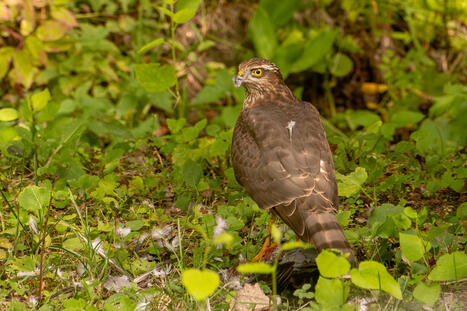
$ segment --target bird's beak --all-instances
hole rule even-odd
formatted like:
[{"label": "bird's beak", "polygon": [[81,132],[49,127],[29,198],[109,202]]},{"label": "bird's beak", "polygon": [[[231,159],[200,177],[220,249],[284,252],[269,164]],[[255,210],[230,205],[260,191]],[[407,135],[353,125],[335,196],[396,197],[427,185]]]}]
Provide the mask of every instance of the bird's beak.
[{"label": "bird's beak", "polygon": [[236,88],[237,86],[237,88],[241,86],[244,80],[244,78],[242,70],[239,70],[237,74],[234,78],[233,81]]}]

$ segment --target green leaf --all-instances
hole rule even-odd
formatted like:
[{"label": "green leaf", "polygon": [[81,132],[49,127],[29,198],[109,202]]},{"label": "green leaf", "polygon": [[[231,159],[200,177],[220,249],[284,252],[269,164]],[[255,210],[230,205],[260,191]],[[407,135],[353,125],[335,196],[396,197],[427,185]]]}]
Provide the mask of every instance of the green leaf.
[{"label": "green leaf", "polygon": [[394,124],[397,128],[404,127],[408,125],[413,125],[417,123],[422,120],[425,116],[425,115],[419,112],[403,110],[402,111],[398,111],[392,115],[391,120],[390,122]]},{"label": "green leaf", "polygon": [[2,108],[4,109],[0,109],[0,121],[9,121],[16,120],[18,117],[18,113],[16,109],[10,108]]},{"label": "green leaf", "polygon": [[335,279],[327,279],[320,276],[315,288],[315,298],[318,303],[323,306],[325,310],[329,308],[330,310],[334,309],[339,310],[340,305],[344,304],[348,294],[348,288],[347,290],[341,280]]},{"label": "green leaf", "polygon": [[200,165],[190,159],[188,159],[183,166],[182,170],[185,183],[189,186],[193,188],[196,188],[202,176],[203,171]]},{"label": "green leaf", "polygon": [[148,92],[163,92],[171,87],[176,84],[177,80],[176,74],[175,70],[171,67],[167,65],[162,67],[158,64],[154,63],[148,64],[136,64],[135,69],[136,79],[143,88]]},{"label": "green leaf", "polygon": [[222,232],[218,237],[214,239],[213,243],[216,244],[221,244],[228,248],[230,248],[232,245],[234,241],[234,237],[230,234],[226,232]]},{"label": "green leaf", "polygon": [[261,0],[260,7],[267,11],[268,15],[269,15],[271,20],[275,22],[273,24],[276,29],[280,28],[292,18],[294,12],[298,8],[302,1],[300,0],[289,0],[285,1],[269,0]]},{"label": "green leaf", "polygon": [[437,299],[441,289],[439,284],[437,283],[433,283],[429,285],[426,284],[421,282],[416,287],[413,292],[413,296],[420,301],[428,305],[433,306],[435,303]]},{"label": "green leaf", "polygon": [[196,13],[197,9],[195,8],[186,8],[179,11],[173,15],[172,19],[175,23],[180,24],[184,23],[191,19]]},{"label": "green leaf", "polygon": [[172,134],[177,134],[184,126],[186,122],[186,120],[185,118],[182,118],[178,119],[167,119],[167,125],[169,129]]},{"label": "green leaf", "polygon": [[32,107],[32,111],[35,112],[41,111],[47,104],[50,98],[50,93],[48,89],[47,88],[42,91],[35,94],[31,96]]},{"label": "green leaf", "polygon": [[62,244],[63,248],[71,250],[81,250],[83,247],[82,241],[78,238],[76,237],[65,240]]},{"label": "green leaf", "polygon": [[18,133],[14,127],[7,127],[5,128],[0,128],[0,143],[4,143],[14,141],[14,140],[19,139]]},{"label": "green leaf", "polygon": [[274,271],[274,267],[273,266],[263,262],[254,262],[250,263],[242,264],[237,267],[237,271],[241,273],[249,273],[266,274],[270,274]]},{"label": "green leaf", "polygon": [[273,22],[267,12],[259,6],[255,13],[252,17],[250,21],[249,27],[252,37],[253,43],[257,52],[259,56],[264,58],[271,59],[274,55],[277,44],[277,39],[275,33]]},{"label": "green leaf", "polygon": [[373,261],[365,261],[360,263],[358,270],[353,268],[351,271],[351,279],[354,284],[360,287],[368,289],[377,289],[385,291],[393,296],[398,299],[402,299],[402,295],[399,283],[389,274],[384,266],[380,263]]},{"label": "green leaf", "polygon": [[406,258],[412,261],[417,261],[422,258],[426,251],[425,244],[428,243],[424,241],[416,235],[409,234],[403,233],[399,233],[400,244],[402,252]]},{"label": "green leaf", "polygon": [[33,186],[26,187],[19,195],[18,198],[18,202],[21,207],[29,211],[38,211],[43,209],[47,207],[49,203],[51,195],[50,190],[44,187]]},{"label": "green leaf", "polygon": [[29,52],[25,48],[13,54],[13,62],[14,66],[13,75],[16,83],[20,83],[27,88],[31,86],[34,79],[35,69],[33,62],[33,58]]},{"label": "green leaf", "polygon": [[9,68],[9,64],[13,55],[14,55],[15,51],[14,47],[6,46],[8,47],[4,47],[0,48],[0,80],[4,77],[7,72]]},{"label": "green leaf", "polygon": [[164,38],[158,38],[146,44],[138,50],[137,54],[141,54],[163,43],[164,43]]},{"label": "green leaf", "polygon": [[306,43],[304,49],[302,56],[295,61],[291,66],[289,72],[291,73],[303,71],[311,67],[321,61],[324,57],[330,53],[332,46],[337,35],[337,32],[333,30],[321,30],[319,34],[315,37]]},{"label": "green leaf", "polygon": [[342,256],[338,256],[333,252],[329,250],[324,250],[316,257],[316,263],[321,275],[327,278],[336,278],[344,275],[348,273],[350,268],[350,263]]},{"label": "green leaf", "polygon": [[185,287],[190,295],[194,297],[198,301],[203,301],[216,290],[220,282],[218,274],[213,271],[209,270],[188,269],[182,272],[182,282]]},{"label": "green leaf", "polygon": [[364,167],[357,167],[356,170],[348,175],[343,175],[336,172],[336,176],[338,183],[338,190],[339,196],[349,197],[359,192],[363,184],[366,180],[368,176]]},{"label": "green leaf", "polygon": [[353,69],[353,62],[347,55],[340,53],[336,53],[332,59],[330,67],[330,72],[334,75],[338,77],[342,77],[346,75],[352,71]]},{"label": "green leaf", "polygon": [[55,41],[63,37],[67,30],[66,27],[63,27],[60,22],[52,20],[47,20],[41,25],[37,28],[36,33],[37,37],[42,41]]},{"label": "green leaf", "polygon": [[280,243],[282,235],[282,233],[275,224],[272,224],[271,227],[271,236],[274,243]]},{"label": "green leaf", "polygon": [[286,251],[289,250],[299,248],[308,248],[311,246],[308,244],[306,244],[300,241],[290,241],[292,242],[287,242],[281,245],[282,250]]},{"label": "green leaf", "polygon": [[467,276],[467,256],[464,252],[457,251],[450,254],[446,254],[438,258],[436,265],[427,278],[433,281],[449,281],[453,280],[457,281]]}]

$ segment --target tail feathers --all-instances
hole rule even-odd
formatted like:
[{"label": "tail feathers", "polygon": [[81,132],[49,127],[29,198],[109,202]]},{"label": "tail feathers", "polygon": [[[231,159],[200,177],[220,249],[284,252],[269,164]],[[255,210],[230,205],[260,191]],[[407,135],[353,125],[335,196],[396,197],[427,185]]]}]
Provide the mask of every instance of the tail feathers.
[{"label": "tail feathers", "polygon": [[289,205],[284,205],[273,208],[274,210],[295,233],[305,242],[314,244],[316,248],[320,251],[324,249],[330,248],[339,250],[343,253],[349,254],[347,260],[354,265],[356,264],[356,260],[352,250],[339,224],[335,213],[322,211],[318,212],[314,212],[309,209],[305,210],[296,207],[299,205],[293,202]]},{"label": "tail feathers", "polygon": [[343,253],[349,254],[347,258],[351,264],[356,264],[354,254],[338,222],[336,215],[331,213],[322,213],[320,214],[311,214],[305,219],[306,229],[310,234],[306,235],[310,238],[307,242],[312,242],[316,247],[320,251],[324,249],[330,248],[339,250]]}]

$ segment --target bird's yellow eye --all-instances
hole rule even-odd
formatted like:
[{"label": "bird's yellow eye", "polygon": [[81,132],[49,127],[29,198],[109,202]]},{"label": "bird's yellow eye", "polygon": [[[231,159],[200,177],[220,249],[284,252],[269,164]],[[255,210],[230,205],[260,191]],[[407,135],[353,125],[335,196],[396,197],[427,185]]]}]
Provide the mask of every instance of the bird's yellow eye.
[{"label": "bird's yellow eye", "polygon": [[255,69],[254,69],[251,71],[252,75],[258,77],[262,76],[263,72],[262,69],[258,68],[257,68]]}]

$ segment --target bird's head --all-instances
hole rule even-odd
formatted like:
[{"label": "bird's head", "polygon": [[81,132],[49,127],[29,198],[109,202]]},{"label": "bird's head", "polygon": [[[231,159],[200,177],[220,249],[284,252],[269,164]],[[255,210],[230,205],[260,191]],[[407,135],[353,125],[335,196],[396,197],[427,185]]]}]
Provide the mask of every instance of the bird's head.
[{"label": "bird's head", "polygon": [[244,86],[246,90],[247,94],[263,93],[268,90],[271,90],[279,86],[284,84],[283,79],[278,67],[273,63],[267,60],[260,58],[253,58],[244,62],[239,65],[238,72],[234,79],[234,83],[236,87]]}]

